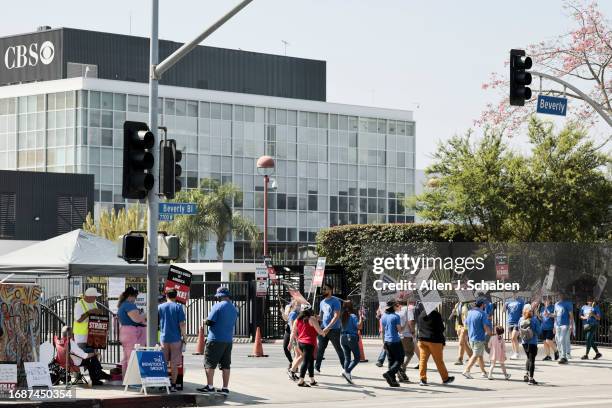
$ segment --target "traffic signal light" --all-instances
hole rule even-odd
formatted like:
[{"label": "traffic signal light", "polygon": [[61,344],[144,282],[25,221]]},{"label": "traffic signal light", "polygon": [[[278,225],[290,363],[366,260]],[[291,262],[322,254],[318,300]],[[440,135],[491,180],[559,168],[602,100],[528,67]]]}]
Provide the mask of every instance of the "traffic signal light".
[{"label": "traffic signal light", "polygon": [[182,152],[176,149],[176,142],[172,139],[161,141],[160,156],[161,160],[160,171],[160,193],[164,195],[167,199],[173,199],[176,193],[180,191],[182,186],[179,178],[182,172],[182,167],[178,164],[182,158]]},{"label": "traffic signal light", "polygon": [[152,154],[149,150],[154,146],[154,135],[149,129],[146,123],[127,121],[124,124],[123,176],[122,193],[123,198],[136,199],[141,199],[145,198],[149,190],[153,189],[154,181],[154,177],[150,171],[154,164],[154,158]]},{"label": "traffic signal light", "polygon": [[527,85],[531,84],[532,80],[531,74],[525,71],[532,67],[532,59],[526,55],[524,50],[511,49],[510,54],[510,105],[515,106],[524,106],[525,100],[529,100],[532,94],[531,89]]},{"label": "traffic signal light", "polygon": [[124,259],[130,263],[140,262],[144,262],[145,248],[145,236],[138,234],[128,233],[120,237],[118,244],[118,256]]}]

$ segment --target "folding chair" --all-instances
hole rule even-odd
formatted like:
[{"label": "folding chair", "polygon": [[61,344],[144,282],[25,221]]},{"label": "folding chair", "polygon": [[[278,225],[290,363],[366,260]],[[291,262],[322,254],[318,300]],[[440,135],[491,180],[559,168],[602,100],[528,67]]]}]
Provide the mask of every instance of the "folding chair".
[{"label": "folding chair", "polygon": [[[56,374],[57,380],[53,382],[55,386],[57,383],[66,381],[66,353],[67,345],[69,345],[69,338],[59,338],[54,336],[53,340],[56,350],[55,358],[51,364],[57,366],[51,368],[51,372]],[[69,361],[69,370],[68,381],[73,385],[83,384],[87,385],[88,383],[82,371],[82,367],[76,366],[70,358]],[[76,374],[74,379],[71,383],[71,372]]]}]

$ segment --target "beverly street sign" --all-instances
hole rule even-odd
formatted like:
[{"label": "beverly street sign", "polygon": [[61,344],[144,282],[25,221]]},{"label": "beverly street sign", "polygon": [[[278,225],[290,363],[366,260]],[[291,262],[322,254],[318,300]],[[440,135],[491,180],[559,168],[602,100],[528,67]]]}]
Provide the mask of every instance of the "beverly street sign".
[{"label": "beverly street sign", "polygon": [[562,98],[544,95],[539,95],[537,102],[537,112],[540,113],[561,116],[566,116],[567,110],[567,98]]}]

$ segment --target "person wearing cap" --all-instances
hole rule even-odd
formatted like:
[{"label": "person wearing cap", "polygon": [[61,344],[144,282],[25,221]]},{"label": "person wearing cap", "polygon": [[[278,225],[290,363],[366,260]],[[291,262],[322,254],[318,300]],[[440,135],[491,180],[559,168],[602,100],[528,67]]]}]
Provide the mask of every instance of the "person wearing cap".
[{"label": "person wearing cap", "polygon": [[120,334],[119,338],[123,349],[123,357],[121,361],[122,371],[124,375],[127,371],[128,362],[135,345],[146,346],[146,333],[145,326],[146,318],[138,309],[135,303],[139,291],[133,287],[128,287],[120,296],[118,302],[118,310],[117,314],[120,325]]},{"label": "person wearing cap", "polygon": [[207,382],[206,386],[196,389],[200,392],[215,392],[213,385],[214,375],[216,367],[221,366],[223,386],[220,391],[225,394],[229,393],[228,384],[229,386],[232,345],[235,325],[238,315],[238,310],[230,300],[231,293],[227,287],[219,287],[216,292],[215,296],[219,302],[213,306],[210,312],[205,323],[208,327],[208,334],[206,342],[204,362]]},{"label": "person wearing cap", "polygon": [[384,345],[387,351],[389,363],[388,371],[383,374],[383,377],[391,387],[398,387],[400,386],[396,378],[398,372],[404,359],[404,350],[401,343],[400,334],[402,328],[400,316],[396,313],[401,310],[400,304],[394,300],[387,301],[385,312],[381,319],[383,333]]},{"label": "person wearing cap", "polygon": [[177,292],[175,289],[171,289],[166,292],[167,302],[158,306],[159,325],[161,333],[160,338],[162,347],[166,361],[170,364],[171,372],[171,384],[170,391],[174,392],[177,391],[176,387],[176,383],[178,372],[178,366],[181,362],[182,358],[182,346],[185,341],[186,319],[183,306],[176,302]]},{"label": "person wearing cap", "polygon": [[79,347],[87,352],[94,351],[87,344],[88,330],[89,316],[92,315],[101,313],[103,311],[97,307],[96,298],[102,295],[93,287],[91,287],[86,289],[79,300],[74,304],[73,315],[74,317],[72,330],[75,340]]},{"label": "person wearing cap", "polygon": [[470,343],[473,353],[462,375],[470,380],[472,378],[470,371],[477,361],[482,372],[482,377],[487,379],[488,375],[485,368],[483,355],[485,350],[486,335],[491,333],[491,331],[485,310],[486,304],[483,298],[476,299],[475,307],[469,311],[466,320],[466,326],[468,327],[468,331]]}]

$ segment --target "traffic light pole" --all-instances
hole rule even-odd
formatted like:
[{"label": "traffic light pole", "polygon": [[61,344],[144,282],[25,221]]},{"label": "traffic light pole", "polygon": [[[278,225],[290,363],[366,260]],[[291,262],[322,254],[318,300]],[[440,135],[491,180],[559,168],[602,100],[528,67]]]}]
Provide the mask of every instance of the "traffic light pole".
[{"label": "traffic light pole", "polygon": [[[185,44],[159,64],[159,44],[158,37],[159,15],[159,0],[151,0],[151,26],[149,80],[149,117],[148,124],[150,130],[154,135],[158,134],[158,83],[163,73],[169,69],[198,45],[202,41],[215,31],[253,0],[244,0],[192,41]],[[154,159],[154,165],[151,171],[155,179],[153,187],[148,193],[147,200],[148,211],[147,234],[148,245],[147,266],[147,344],[151,346],[157,343],[157,329],[158,325],[157,304],[157,296],[159,288],[157,235],[159,211],[159,141],[156,137],[154,145],[150,150]]]},{"label": "traffic light pole", "polygon": [[[148,251],[147,258],[147,346],[154,346],[157,342],[158,315],[157,308],[159,287],[157,238],[159,202],[158,189],[159,162],[158,157],[159,143],[156,136],[153,146],[150,150],[154,159],[154,164],[151,170],[155,180],[152,189],[148,191],[147,201],[148,209],[147,234]],[[150,55],[149,102],[149,115],[148,122],[150,130],[155,136],[159,135],[158,124],[158,79],[154,73],[154,69],[158,62],[159,57],[158,38],[159,0],[151,0],[152,9],[151,20]]]},{"label": "traffic light pole", "polygon": [[558,83],[566,87],[574,92],[579,96],[595,110],[608,124],[608,125],[612,127],[612,118],[602,109],[600,105],[579,89],[568,82],[565,81],[551,75],[530,70],[526,71],[530,73],[534,76],[545,78]]}]

